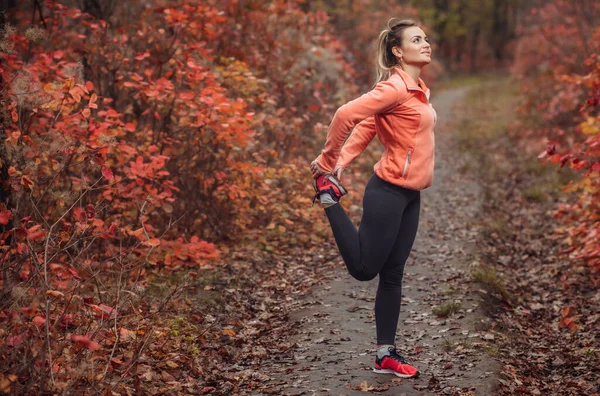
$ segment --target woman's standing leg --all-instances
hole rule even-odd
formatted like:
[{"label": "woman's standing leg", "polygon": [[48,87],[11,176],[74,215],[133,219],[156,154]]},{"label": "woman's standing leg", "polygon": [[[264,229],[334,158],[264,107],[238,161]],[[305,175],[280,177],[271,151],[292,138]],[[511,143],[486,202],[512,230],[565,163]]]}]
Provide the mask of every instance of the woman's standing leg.
[{"label": "woman's standing leg", "polygon": [[417,233],[420,208],[420,192],[407,206],[402,217],[401,228],[391,253],[380,273],[379,283],[375,303],[375,312],[378,348],[374,371],[380,373],[389,373],[401,377],[414,377],[419,375],[419,371],[411,365],[397,352],[395,344],[395,337],[401,305],[402,291],[402,285],[405,263],[409,256]]},{"label": "woman's standing leg", "polygon": [[410,254],[416,235],[418,227],[420,208],[420,193],[413,200],[406,208],[403,214],[400,231],[391,253],[380,273],[379,282],[375,303],[375,311],[377,334],[377,341],[378,345],[395,345],[395,337],[401,305],[402,291],[402,284],[405,264]]}]

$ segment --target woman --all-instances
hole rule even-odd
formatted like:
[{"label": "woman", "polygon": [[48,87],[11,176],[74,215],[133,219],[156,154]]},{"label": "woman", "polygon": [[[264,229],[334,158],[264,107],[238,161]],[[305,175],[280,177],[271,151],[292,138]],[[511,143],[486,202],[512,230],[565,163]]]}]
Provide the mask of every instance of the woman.
[{"label": "woman", "polygon": [[[429,90],[419,76],[422,68],[431,62],[431,47],[425,33],[413,20],[395,21],[391,20],[379,36],[377,55],[377,83],[371,91],[339,108],[336,112],[329,127],[325,147],[311,166],[317,192],[315,197],[325,209],[338,247],[349,272],[356,280],[367,281],[379,276],[379,283],[375,303],[377,353],[374,372],[391,373],[404,378],[419,376],[419,371],[398,354],[395,345],[395,336],[400,310],[403,271],[417,232],[420,207],[420,191],[432,185],[434,165],[434,129],[436,114],[429,102]],[[374,173],[367,184],[363,201],[363,215],[358,231],[338,201],[347,192],[339,182],[343,169],[364,150],[376,134],[384,149],[383,156],[374,167]],[[352,128],[351,136],[345,141]]]}]

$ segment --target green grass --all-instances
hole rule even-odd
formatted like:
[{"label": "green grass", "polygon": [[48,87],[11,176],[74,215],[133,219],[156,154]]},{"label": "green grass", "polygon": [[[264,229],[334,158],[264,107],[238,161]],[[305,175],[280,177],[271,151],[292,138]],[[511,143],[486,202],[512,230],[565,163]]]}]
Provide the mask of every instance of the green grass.
[{"label": "green grass", "polygon": [[553,201],[561,195],[561,187],[567,184],[577,176],[569,167],[561,168],[557,167],[556,164],[547,164],[534,158],[533,160],[524,161],[520,166],[522,172],[529,179],[534,181],[521,190],[525,198],[531,201],[542,203]]},{"label": "green grass", "polygon": [[528,200],[538,202],[545,202],[548,198],[547,194],[546,189],[543,185],[534,184],[523,191],[524,195]]},{"label": "green grass", "polygon": [[455,349],[455,345],[454,344],[451,340],[445,338],[441,345],[442,349],[447,352],[449,352]]},{"label": "green grass", "polygon": [[506,237],[510,235],[512,231],[511,227],[507,220],[499,216],[495,217],[486,219],[485,222],[487,229],[490,233],[495,233],[502,237]]},{"label": "green grass", "polygon": [[591,349],[587,349],[584,353],[584,355],[589,357],[591,356],[595,356],[596,352],[595,350],[590,348]]},{"label": "green grass", "polygon": [[440,345],[442,349],[446,352],[456,351],[459,347],[462,347],[462,349],[474,349],[477,347],[473,343],[467,340],[459,341],[455,342],[449,339],[445,338],[444,339],[444,340]]},{"label": "green grass", "polygon": [[490,345],[486,347],[486,352],[488,355],[492,357],[499,357],[501,352],[499,347],[495,345]]},{"label": "green grass", "polygon": [[[555,200],[561,193],[561,187],[567,184],[576,177],[576,173],[567,167],[563,168],[539,160],[536,153],[527,152],[520,148],[512,146],[505,137],[508,133],[511,123],[517,119],[517,107],[519,100],[519,87],[506,77],[483,76],[480,82],[467,93],[463,102],[463,108],[458,109],[464,114],[454,127],[459,132],[456,137],[456,153],[465,156],[470,160],[462,164],[461,171],[468,173],[474,171],[478,172],[484,180],[501,180],[509,176],[511,172],[517,170],[527,182],[517,187],[525,199],[542,204]],[[511,154],[505,158],[494,156],[496,145],[506,146],[498,150],[508,150]],[[459,79],[451,85],[469,85],[469,82],[477,82],[477,78],[472,77],[464,80]],[[486,196],[486,201],[493,201],[495,197]]]},{"label": "green grass", "polygon": [[433,84],[435,91],[440,91],[450,89],[460,88],[464,87],[479,86],[484,84],[492,78],[497,78],[497,73],[483,73],[473,74],[469,73],[460,75],[454,74],[450,77],[446,78],[442,77],[437,81]]},{"label": "green grass", "polygon": [[436,316],[445,318],[457,312],[458,312],[461,307],[461,304],[456,302],[448,302],[438,308],[434,309],[433,312]]},{"label": "green grass", "polygon": [[471,276],[474,281],[482,284],[486,286],[491,292],[500,294],[505,300],[509,300],[509,295],[498,273],[492,268],[484,267],[472,271]]},{"label": "green grass", "polygon": [[457,293],[459,290],[455,288],[450,288],[442,291],[441,292],[442,295],[449,295]]}]

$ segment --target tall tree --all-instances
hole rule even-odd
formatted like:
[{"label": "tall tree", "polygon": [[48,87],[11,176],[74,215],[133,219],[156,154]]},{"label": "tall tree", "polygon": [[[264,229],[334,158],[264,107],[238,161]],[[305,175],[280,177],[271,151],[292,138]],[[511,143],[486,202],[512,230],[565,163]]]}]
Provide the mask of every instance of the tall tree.
[{"label": "tall tree", "polygon": [[117,2],[116,0],[79,0],[80,7],[83,11],[88,13],[99,19],[106,20],[112,15],[115,9]]},{"label": "tall tree", "polygon": [[[10,187],[4,183],[9,179],[8,170],[9,166],[8,157],[6,154],[5,143],[5,126],[8,121],[6,118],[6,113],[2,111],[0,114],[0,203],[8,206],[10,198]],[[2,0],[0,3],[0,40],[5,40],[6,25],[11,22],[11,17],[17,5],[15,0]],[[1,73],[0,75],[0,105],[4,109],[5,98],[4,94],[5,90],[4,82]],[[5,231],[12,228],[12,222],[10,222],[6,225],[0,225],[0,231]],[[0,58],[0,68],[2,65],[2,61]]]}]

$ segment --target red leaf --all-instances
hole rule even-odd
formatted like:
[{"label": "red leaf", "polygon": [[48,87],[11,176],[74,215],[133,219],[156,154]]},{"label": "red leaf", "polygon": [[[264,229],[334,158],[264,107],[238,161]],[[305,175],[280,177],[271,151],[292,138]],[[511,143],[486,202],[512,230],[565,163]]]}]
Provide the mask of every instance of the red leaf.
[{"label": "red leaf", "polygon": [[106,163],[105,162],[101,155],[96,155],[94,158],[94,161],[100,165],[102,166]]},{"label": "red leaf", "polygon": [[86,211],[79,207],[75,207],[73,210],[73,214],[74,214],[76,220],[80,222],[84,222],[87,220],[87,216]]},{"label": "red leaf", "polygon": [[68,270],[71,274],[72,276],[78,280],[80,280],[82,279],[79,275],[76,269],[72,267],[69,267]]},{"label": "red leaf", "polygon": [[49,267],[52,272],[59,272],[63,270],[64,268],[64,266],[60,264],[55,263],[51,263],[50,265],[49,263]]},{"label": "red leaf", "polygon": [[90,220],[95,218],[96,211],[94,206],[90,204],[87,204],[85,207],[86,215],[87,213],[87,218],[90,219]]},{"label": "red leaf", "polygon": [[21,180],[21,184],[27,188],[31,189],[34,183],[33,182],[28,176],[22,176]]},{"label": "red leaf", "polygon": [[117,312],[117,310],[107,305],[103,304],[99,304],[100,309],[111,316],[116,316]]},{"label": "red leaf", "polygon": [[111,363],[112,363],[116,365],[123,366],[127,364],[128,363],[124,362],[121,360],[117,358],[113,358],[111,359]]},{"label": "red leaf", "polygon": [[21,333],[21,334],[13,336],[8,337],[6,341],[6,343],[7,345],[12,347],[17,346],[22,343],[25,339],[26,338],[26,334],[25,333]]},{"label": "red leaf", "polygon": [[72,341],[76,342],[82,346],[83,346],[93,351],[100,349],[100,345],[96,342],[89,339],[89,337],[80,335],[73,335],[72,337]]},{"label": "red leaf", "polygon": [[9,221],[12,217],[12,214],[10,210],[3,210],[1,211],[0,212],[0,224],[3,225],[7,225]]},{"label": "red leaf", "polygon": [[103,166],[102,169],[102,174],[106,179],[111,180],[115,177],[114,176],[113,173],[109,167]]},{"label": "red leaf", "polygon": [[46,231],[40,227],[42,226],[38,224],[26,230],[27,232],[27,238],[34,241],[43,239],[46,235]]},{"label": "red leaf", "polygon": [[44,325],[46,323],[46,319],[40,316],[37,316],[33,318],[32,322],[34,325],[39,327],[40,326]]},{"label": "red leaf", "polygon": [[185,91],[187,92],[183,92],[179,95],[181,99],[186,100],[190,100],[194,99],[195,95],[196,95],[195,92],[191,91]]},{"label": "red leaf", "polygon": [[600,162],[596,162],[596,163],[592,165],[592,170],[596,171],[600,171]]},{"label": "red leaf", "polygon": [[56,299],[62,298],[64,297],[64,293],[61,292],[56,290],[48,290],[46,293],[47,296],[49,297],[58,298]]},{"label": "red leaf", "polygon": [[151,247],[155,247],[159,246],[161,242],[160,241],[158,238],[153,238],[144,242],[143,244]]},{"label": "red leaf", "polygon": [[140,61],[146,58],[146,57],[150,57],[150,53],[146,52],[139,54],[135,57],[136,60],[140,60]]}]

